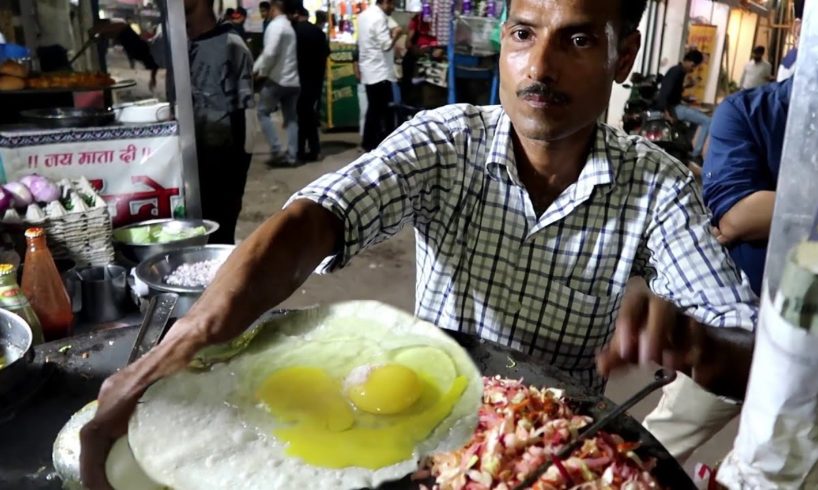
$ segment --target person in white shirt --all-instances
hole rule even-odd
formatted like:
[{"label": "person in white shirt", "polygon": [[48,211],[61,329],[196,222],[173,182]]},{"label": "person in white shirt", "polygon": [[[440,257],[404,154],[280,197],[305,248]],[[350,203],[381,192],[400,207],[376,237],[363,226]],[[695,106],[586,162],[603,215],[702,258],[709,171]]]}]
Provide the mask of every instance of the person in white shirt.
[{"label": "person in white shirt", "polygon": [[391,106],[393,99],[392,83],[397,81],[394,66],[394,57],[393,48],[402,31],[401,26],[389,27],[388,17],[394,10],[394,0],[377,0],[375,5],[366,9],[358,18],[358,30],[359,68],[361,76],[361,82],[365,85],[368,104],[363,133],[362,146],[365,151],[370,151],[376,148],[394,129],[395,122]]},{"label": "person in white shirt", "polygon": [[753,50],[751,59],[745,67],[741,78],[740,85],[741,89],[751,89],[759,87],[772,81],[772,67],[770,63],[764,60],[765,48],[762,46],[756,46]]},{"label": "person in white shirt", "polygon": [[[264,48],[254,65],[254,75],[262,83],[258,111],[258,117],[262,130],[270,145],[273,156],[269,162],[270,166],[297,166],[298,129],[297,114],[297,102],[300,91],[300,84],[298,72],[295,32],[288,18],[296,9],[295,1],[273,0],[270,6],[271,21],[264,33]],[[280,107],[287,135],[287,149],[282,150],[277,131],[272,119],[272,113]]]}]

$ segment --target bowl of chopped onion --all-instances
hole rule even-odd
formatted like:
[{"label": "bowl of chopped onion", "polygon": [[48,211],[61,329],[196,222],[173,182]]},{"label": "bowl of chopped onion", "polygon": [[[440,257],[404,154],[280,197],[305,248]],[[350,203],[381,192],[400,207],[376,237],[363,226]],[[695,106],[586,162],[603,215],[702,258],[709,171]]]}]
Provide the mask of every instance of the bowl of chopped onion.
[{"label": "bowl of chopped onion", "polygon": [[234,245],[207,245],[195,247],[188,247],[158,254],[150,257],[139,264],[134,271],[135,278],[148,287],[148,297],[164,293],[173,293],[179,296],[172,317],[180,317],[184,315],[212,281],[220,267],[227,259],[234,249]]}]

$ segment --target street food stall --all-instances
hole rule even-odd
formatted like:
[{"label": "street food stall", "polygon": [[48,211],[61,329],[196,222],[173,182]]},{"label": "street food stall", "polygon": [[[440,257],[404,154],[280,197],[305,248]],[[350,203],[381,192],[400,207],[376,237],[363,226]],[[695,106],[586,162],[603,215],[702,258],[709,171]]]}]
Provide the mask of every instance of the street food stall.
[{"label": "street food stall", "polygon": [[[25,50],[23,54],[2,56],[0,68],[0,101],[4,106],[0,130],[0,181],[11,182],[33,172],[55,180],[86,178],[108,203],[114,225],[118,226],[147,219],[193,216],[199,215],[198,176],[193,135],[192,103],[189,97],[174,97],[175,93],[188,94],[189,71],[187,59],[187,42],[184,32],[166,28],[168,24],[184,25],[184,9],[174,1],[158,10],[164,25],[163,57],[168,59],[168,81],[173,80],[175,87],[167,87],[169,103],[150,96],[135,100],[117,95],[131,92],[138,83],[132,79],[115,79],[105,72],[107,43],[102,26],[110,26],[110,19],[99,19],[112,11],[92,8],[100,3],[87,0],[70,3],[65,0],[65,9],[49,10],[42,6],[20,5],[16,45]],[[31,31],[47,21],[44,15],[50,13],[56,16],[71,8],[71,17],[84,21],[71,31],[74,45],[25,46],[25,42],[34,42]],[[145,11],[137,9],[138,19],[143,20]],[[121,21],[129,33],[137,32]],[[123,6],[117,5],[113,12],[122,12]],[[111,34],[119,42],[121,34]]]}]

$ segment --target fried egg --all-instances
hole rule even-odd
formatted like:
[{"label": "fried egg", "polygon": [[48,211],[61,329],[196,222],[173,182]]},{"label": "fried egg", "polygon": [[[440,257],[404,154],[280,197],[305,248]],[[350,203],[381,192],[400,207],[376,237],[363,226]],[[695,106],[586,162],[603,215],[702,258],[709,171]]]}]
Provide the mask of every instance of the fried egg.
[{"label": "fried egg", "polygon": [[228,361],[213,365],[208,371],[184,371],[155,384],[146,392],[130,422],[128,439],[137,462],[154,481],[175,489],[274,488],[349,488],[376,487],[386,481],[398,479],[415,470],[424,455],[461,448],[475,430],[482,392],[481,375],[465,351],[438,328],[378,302],[352,302],[286,315],[267,324],[245,350]]}]

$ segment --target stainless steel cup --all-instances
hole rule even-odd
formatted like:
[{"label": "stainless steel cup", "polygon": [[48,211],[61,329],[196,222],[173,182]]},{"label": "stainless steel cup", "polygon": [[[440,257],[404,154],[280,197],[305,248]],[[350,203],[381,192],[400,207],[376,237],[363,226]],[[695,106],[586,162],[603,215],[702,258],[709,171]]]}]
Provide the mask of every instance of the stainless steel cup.
[{"label": "stainless steel cup", "polygon": [[83,320],[93,323],[103,323],[117,320],[127,315],[127,270],[123,267],[116,265],[110,264],[106,266],[91,266],[75,269],[69,280],[73,283],[72,300],[79,303],[79,315]]}]

